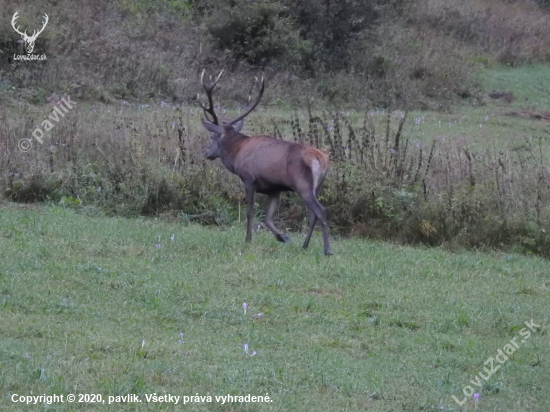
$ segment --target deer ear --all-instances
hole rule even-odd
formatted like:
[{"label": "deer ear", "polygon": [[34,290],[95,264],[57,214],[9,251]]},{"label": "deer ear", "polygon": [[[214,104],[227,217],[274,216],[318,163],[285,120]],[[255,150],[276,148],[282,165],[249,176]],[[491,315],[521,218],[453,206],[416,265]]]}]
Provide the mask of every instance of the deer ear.
[{"label": "deer ear", "polygon": [[244,119],[243,119],[233,125],[233,129],[237,132],[240,132],[242,128],[244,123]]},{"label": "deer ear", "polygon": [[202,119],[203,126],[210,132],[221,136],[223,132],[223,128],[222,127],[211,122],[205,119]]}]

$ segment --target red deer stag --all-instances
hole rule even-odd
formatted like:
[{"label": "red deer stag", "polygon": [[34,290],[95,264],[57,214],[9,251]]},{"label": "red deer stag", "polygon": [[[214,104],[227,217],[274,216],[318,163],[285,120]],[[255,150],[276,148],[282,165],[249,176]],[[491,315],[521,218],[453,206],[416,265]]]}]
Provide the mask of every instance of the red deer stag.
[{"label": "red deer stag", "polygon": [[290,242],[289,237],[278,230],[273,223],[273,218],[278,206],[281,192],[292,191],[298,193],[310,211],[310,221],[308,233],[303,246],[304,250],[308,246],[316,221],[320,221],[323,237],[325,255],[330,255],[329,233],[325,210],[316,197],[328,170],[328,156],[316,148],[303,144],[294,143],[267,136],[247,136],[240,133],[244,118],[254,110],[261,100],[264,90],[264,78],[258,86],[259,92],[256,101],[245,110],[243,114],[230,121],[220,122],[214,108],[212,93],[223,72],[209,86],[204,82],[204,70],[201,79],[210,107],[200,104],[206,116],[210,114],[211,120],[202,119],[203,126],[212,134],[212,142],[206,154],[207,159],[212,160],[219,158],[225,167],[241,179],[245,187],[247,202],[247,225],[246,242],[251,242],[255,197],[256,192],[268,195],[269,199],[265,215],[264,224],[280,242]]}]

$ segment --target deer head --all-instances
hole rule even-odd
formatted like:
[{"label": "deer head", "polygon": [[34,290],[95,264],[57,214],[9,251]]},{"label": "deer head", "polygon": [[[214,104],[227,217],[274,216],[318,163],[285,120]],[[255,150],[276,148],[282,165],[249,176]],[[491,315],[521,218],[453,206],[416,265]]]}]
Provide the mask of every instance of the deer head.
[{"label": "deer head", "polygon": [[36,39],[42,32],[45,28],[49,20],[49,18],[47,14],[44,15],[43,27],[39,30],[34,30],[32,35],[28,36],[26,31],[21,33],[19,26],[16,26],[16,21],[19,16],[19,11],[16,11],[12,19],[12,26],[17,33],[21,35],[22,39],[25,40],[27,53],[30,54],[33,52],[35,44]]},{"label": "deer head", "polygon": [[212,143],[206,154],[207,159],[214,160],[220,156],[220,142],[224,135],[232,131],[238,132],[242,129],[244,118],[254,110],[261,100],[264,90],[264,78],[261,79],[260,91],[255,103],[250,106],[245,112],[236,118],[230,121],[220,122],[214,110],[212,94],[213,91],[223,73],[223,69],[212,84],[208,85],[204,82],[204,69],[201,76],[201,81],[205,90],[209,103],[209,107],[206,107],[199,102],[199,104],[204,111],[205,115],[209,115],[212,120],[207,119],[203,119],[202,122],[205,128],[212,133]]}]

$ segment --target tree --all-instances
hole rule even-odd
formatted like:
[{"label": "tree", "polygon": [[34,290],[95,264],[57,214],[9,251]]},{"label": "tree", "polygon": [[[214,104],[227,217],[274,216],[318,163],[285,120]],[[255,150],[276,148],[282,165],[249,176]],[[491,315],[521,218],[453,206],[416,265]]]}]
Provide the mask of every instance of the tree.
[{"label": "tree", "polygon": [[284,65],[295,61],[295,49],[299,40],[292,18],[286,9],[285,5],[277,1],[262,0],[258,1],[245,0],[217,1],[210,10],[210,15],[207,20],[208,31],[212,36],[217,47],[224,51],[229,50],[236,59],[245,61],[251,65],[264,67],[274,62]]},{"label": "tree", "polygon": [[315,72],[317,67],[325,71],[335,71],[343,69],[349,70],[353,60],[353,55],[364,51],[365,44],[361,44],[369,30],[375,25],[379,18],[379,0],[285,0],[291,16],[295,19],[299,29],[300,37],[308,42],[309,48],[305,50],[304,63],[306,69],[311,72]]}]

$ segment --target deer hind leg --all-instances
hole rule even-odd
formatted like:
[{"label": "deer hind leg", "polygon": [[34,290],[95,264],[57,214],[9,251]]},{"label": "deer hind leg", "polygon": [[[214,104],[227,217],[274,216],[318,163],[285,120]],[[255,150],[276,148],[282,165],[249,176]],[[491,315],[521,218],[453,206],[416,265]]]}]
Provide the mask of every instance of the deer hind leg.
[{"label": "deer hind leg", "polygon": [[315,225],[317,221],[317,217],[314,211],[310,209],[309,223],[309,227],[307,235],[303,245],[303,249],[307,249],[314,229]]},{"label": "deer hind leg", "polygon": [[269,195],[268,205],[266,211],[264,222],[265,226],[272,232],[278,241],[286,243],[290,242],[290,238],[286,235],[281,232],[274,226],[273,222],[273,218],[276,211],[278,207],[279,202],[281,193],[277,192]]},{"label": "deer hind leg", "polygon": [[[329,237],[328,223],[326,217],[326,213],[325,209],[319,202],[314,192],[304,195],[300,194],[306,205],[319,221],[321,225],[322,232],[324,245],[324,252],[327,256],[332,254],[330,246]],[[310,232],[306,238],[306,242],[309,243],[309,239],[311,235],[315,221],[312,219],[313,224],[310,223]],[[303,246],[308,247],[305,242]]]},{"label": "deer hind leg", "polygon": [[[313,210],[314,209],[310,209],[309,224],[308,232],[305,240],[303,245],[303,249],[307,249],[309,245],[310,240],[313,233],[314,228],[317,221],[317,216]],[[317,185],[317,188],[315,192],[315,199],[319,195],[320,189],[324,179],[324,175],[320,180]]]},{"label": "deer hind leg", "polygon": [[252,231],[254,212],[255,190],[252,184],[245,184],[245,188],[247,200],[247,230],[245,242],[252,242]]}]

